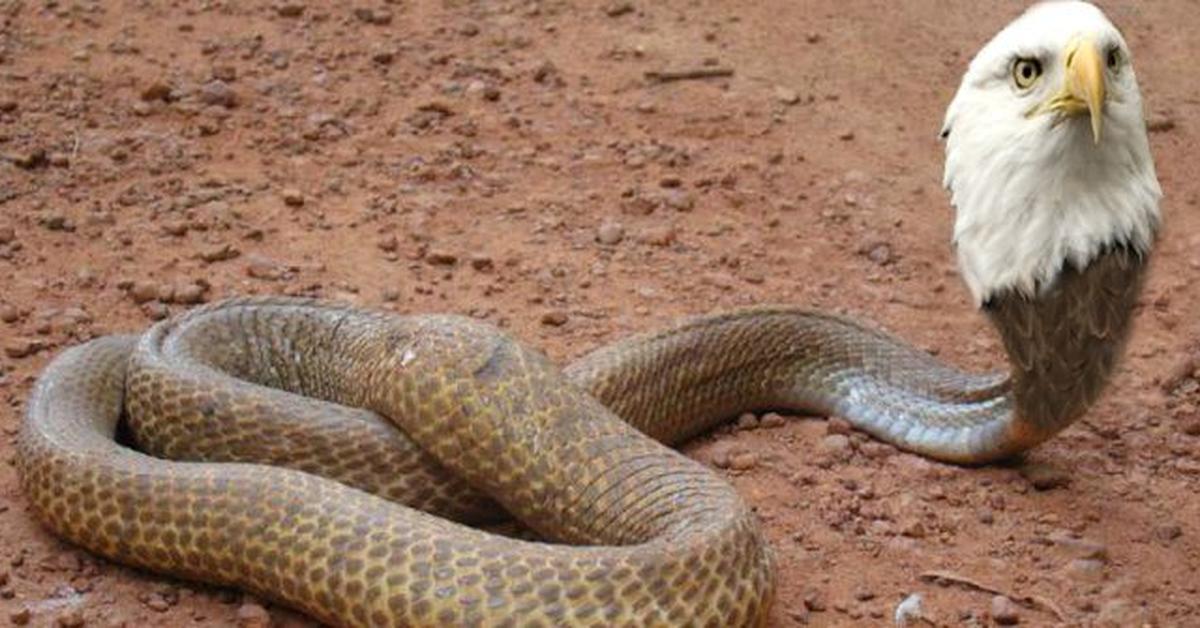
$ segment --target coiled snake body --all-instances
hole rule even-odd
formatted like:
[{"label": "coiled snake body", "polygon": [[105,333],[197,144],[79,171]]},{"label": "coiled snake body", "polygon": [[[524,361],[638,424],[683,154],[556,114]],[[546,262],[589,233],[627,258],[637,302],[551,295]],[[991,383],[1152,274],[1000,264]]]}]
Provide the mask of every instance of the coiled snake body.
[{"label": "coiled snake body", "polygon": [[[36,513],[54,532],[114,561],[253,591],[338,625],[752,625],[764,623],[773,590],[772,556],[755,518],[728,484],[663,444],[677,443],[744,409],[791,408],[839,414],[887,441],[936,457],[973,463],[1008,455],[1056,433],[1095,398],[1123,340],[1140,275],[1141,259],[1118,248],[1084,269],[1067,272],[1054,292],[1039,301],[994,302],[990,309],[1012,354],[1032,335],[1055,350],[1015,362],[1013,378],[965,375],[880,332],[847,319],[789,308],[759,309],[701,318],[600,349],[560,372],[541,356],[483,323],[452,316],[389,316],[306,299],[252,298],[215,303],[157,325],[141,337],[107,337],[65,352],[48,367],[33,391],[19,445],[19,471]],[[1083,381],[1054,386],[1057,401],[1023,402],[1032,374],[1056,376],[1045,360],[1074,364],[1083,358],[1101,364]],[[501,508],[555,544],[527,542],[489,534],[446,520],[481,521]],[[139,447],[159,457],[126,448],[113,439],[124,412]],[[1104,307],[1079,307],[1103,297]]]}]

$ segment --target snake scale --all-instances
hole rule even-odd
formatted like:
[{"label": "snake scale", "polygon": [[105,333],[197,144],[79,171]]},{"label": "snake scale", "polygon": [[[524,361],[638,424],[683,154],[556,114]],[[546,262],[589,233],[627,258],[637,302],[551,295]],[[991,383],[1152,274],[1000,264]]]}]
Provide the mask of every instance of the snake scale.
[{"label": "snake scale", "polygon": [[[453,625],[732,626],[764,624],[774,589],[773,557],[755,517],[727,483],[668,447],[701,433],[741,410],[776,408],[840,414],[880,438],[933,457],[964,462],[990,461],[1026,448],[1061,429],[1095,398],[1124,339],[1144,264],[1133,254],[1117,248],[1083,270],[1069,271],[1046,299],[992,302],[988,309],[1015,359],[1011,377],[963,374],[891,336],[846,318],[793,308],[760,308],[701,317],[600,348],[560,371],[545,358],[485,323],[457,316],[397,316],[314,300],[254,297],[217,302],[160,323],[142,335],[100,338],[57,356],[35,385],[19,441],[18,468],[36,514],[58,535],[117,562],[256,592],[336,625]],[[455,523],[493,520],[506,512],[552,543],[515,540]],[[1101,366],[1087,377],[1055,375],[1053,366],[1084,359]],[[142,454],[114,439],[123,414]],[[1058,377],[1048,405],[1043,390],[1021,395],[1048,375]],[[1032,337],[1048,348],[1041,357],[1020,354]]]}]

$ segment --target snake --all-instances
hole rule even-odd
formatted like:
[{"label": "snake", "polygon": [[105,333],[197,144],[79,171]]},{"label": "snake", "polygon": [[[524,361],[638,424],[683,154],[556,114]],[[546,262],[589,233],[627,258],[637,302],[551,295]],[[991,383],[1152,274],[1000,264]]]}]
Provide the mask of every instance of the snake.
[{"label": "snake", "polygon": [[[672,448],[742,412],[774,409],[842,416],[860,429],[904,449],[951,462],[975,464],[1012,456],[1062,430],[1096,400],[1118,357],[1141,283],[1143,257],[1118,246],[1081,268],[1070,267],[1041,298],[997,297],[984,306],[1011,356],[1008,374],[971,374],[951,366],[887,333],[847,317],[789,306],[766,306],[700,316],[598,348],[562,368],[493,325],[465,316],[382,313],[327,301],[282,297],[242,297],[207,304],[158,323],[140,335],[102,337],[64,351],[49,364],[34,386],[18,441],[17,468],[35,516],[57,535],[120,564],[253,592],[336,626],[754,626],[766,623],[776,586],[774,554],[755,515],[723,478]],[[535,539],[500,535],[475,526],[510,516],[528,528]]]}]

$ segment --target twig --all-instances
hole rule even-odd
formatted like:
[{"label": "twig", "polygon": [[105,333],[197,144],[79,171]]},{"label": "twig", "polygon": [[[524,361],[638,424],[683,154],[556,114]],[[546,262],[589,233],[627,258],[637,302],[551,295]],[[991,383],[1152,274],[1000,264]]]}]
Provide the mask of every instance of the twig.
[{"label": "twig", "polygon": [[728,77],[734,75],[734,70],[731,68],[712,67],[714,68],[701,68],[697,69],[672,71],[668,70],[652,71],[645,72],[644,76],[648,80],[653,82],[662,83],[686,80],[696,80],[712,78]]},{"label": "twig", "polygon": [[1007,597],[1016,603],[1028,609],[1044,611],[1053,614],[1060,622],[1069,622],[1062,610],[1052,601],[1036,595],[1020,596],[951,572],[937,571],[929,571],[919,575],[920,580],[937,584],[954,583],[979,591]]}]

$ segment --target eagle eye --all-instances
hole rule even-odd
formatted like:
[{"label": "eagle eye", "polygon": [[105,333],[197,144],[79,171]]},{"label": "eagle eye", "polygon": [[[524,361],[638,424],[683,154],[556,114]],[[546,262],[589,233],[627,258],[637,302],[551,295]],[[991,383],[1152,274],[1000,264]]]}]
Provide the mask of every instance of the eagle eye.
[{"label": "eagle eye", "polygon": [[1019,89],[1026,90],[1033,86],[1043,73],[1042,63],[1037,59],[1033,58],[1018,58],[1014,63],[1012,69],[1012,75],[1014,82]]}]

